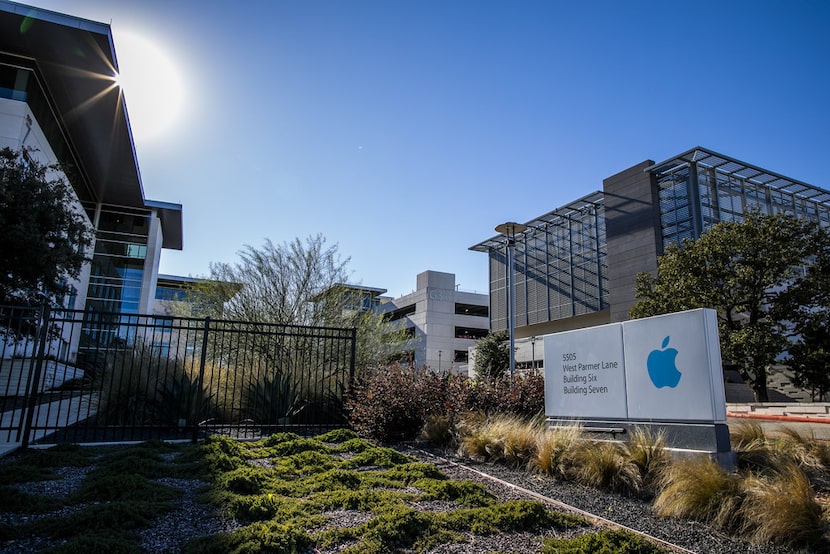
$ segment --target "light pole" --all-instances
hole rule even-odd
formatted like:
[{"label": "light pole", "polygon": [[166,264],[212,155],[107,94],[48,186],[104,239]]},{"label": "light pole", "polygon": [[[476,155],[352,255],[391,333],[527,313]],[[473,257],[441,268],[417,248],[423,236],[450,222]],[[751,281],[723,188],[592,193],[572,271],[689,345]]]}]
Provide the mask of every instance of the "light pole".
[{"label": "light pole", "polygon": [[513,222],[508,222],[496,226],[494,231],[503,234],[507,237],[506,245],[508,268],[507,266],[508,278],[507,313],[509,340],[509,368],[511,380],[513,378],[515,371],[514,340],[514,299],[513,270],[513,250],[515,243],[515,237],[517,233],[521,233],[528,229],[526,225]]},{"label": "light pole", "polygon": [[439,374],[441,370],[441,362],[442,354],[442,350],[438,350],[438,370]]},{"label": "light pole", "polygon": [[537,339],[535,335],[530,337],[530,339],[532,347],[532,358],[531,367],[534,371],[536,369],[535,358],[535,343]]}]

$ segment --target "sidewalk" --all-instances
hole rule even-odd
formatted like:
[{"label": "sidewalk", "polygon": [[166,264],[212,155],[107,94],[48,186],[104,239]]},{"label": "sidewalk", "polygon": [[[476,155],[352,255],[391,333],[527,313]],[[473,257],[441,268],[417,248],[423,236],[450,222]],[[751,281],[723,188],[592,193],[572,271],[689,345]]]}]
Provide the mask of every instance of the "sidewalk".
[{"label": "sidewalk", "polygon": [[726,403],[727,415],[731,418],[742,418],[775,421],[811,423],[830,423],[830,403],[792,403],[769,402],[765,403]]},{"label": "sidewalk", "polygon": [[[33,414],[32,425],[35,430],[30,436],[30,444],[52,432],[57,428],[67,427],[78,422],[81,413],[85,415],[94,414],[97,403],[97,394],[85,394],[78,396],[41,404],[36,407]],[[22,423],[23,408],[0,413],[0,427],[7,429]],[[21,443],[11,440],[2,440],[0,444],[0,457],[7,455],[19,447]],[[4,433],[4,439],[11,439],[16,435],[16,431],[9,434]]]}]

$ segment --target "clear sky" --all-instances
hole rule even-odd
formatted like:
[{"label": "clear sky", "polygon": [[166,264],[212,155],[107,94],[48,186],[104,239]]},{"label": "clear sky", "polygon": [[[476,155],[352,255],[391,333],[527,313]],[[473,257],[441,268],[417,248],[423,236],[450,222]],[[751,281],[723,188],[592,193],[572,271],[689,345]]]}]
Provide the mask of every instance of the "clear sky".
[{"label": "clear sky", "polygon": [[[493,226],[506,221],[524,222],[601,188],[604,178],[649,158],[658,162],[699,145],[825,189],[830,187],[830,0],[603,1],[373,0],[140,0],[28,0],[33,5],[111,24],[122,71],[128,72],[128,34],[151,41],[177,70],[183,93],[180,110],[164,116],[171,123],[162,135],[139,133],[138,95],[125,86],[146,198],[183,204],[184,250],[163,252],[161,273],[207,276],[210,262],[235,261],[242,245],[260,246],[267,237],[276,243],[320,233],[349,257],[352,282],[386,288],[395,296],[412,291],[417,273],[429,269],[455,273],[460,289],[488,291],[487,256],[467,248],[496,234]],[[155,83],[162,103],[176,95]],[[144,79],[165,75],[160,69]]]}]

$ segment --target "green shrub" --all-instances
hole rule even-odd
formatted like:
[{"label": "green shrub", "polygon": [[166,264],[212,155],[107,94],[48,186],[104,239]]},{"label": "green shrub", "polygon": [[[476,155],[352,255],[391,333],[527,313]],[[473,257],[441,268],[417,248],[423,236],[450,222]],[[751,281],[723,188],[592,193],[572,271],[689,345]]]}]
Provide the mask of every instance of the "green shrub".
[{"label": "green shrub", "polygon": [[391,467],[416,461],[414,459],[398,452],[390,448],[379,447],[375,447],[363,451],[357,454],[349,460],[344,463],[344,467],[353,468],[358,468],[366,466],[373,467]]},{"label": "green shrub", "polygon": [[326,443],[342,443],[358,438],[357,434],[350,429],[344,428],[340,428],[331,430],[316,437],[319,441]]},{"label": "green shrub", "polygon": [[217,486],[237,494],[251,495],[262,493],[264,487],[269,481],[269,472],[263,468],[246,466],[237,468],[228,472],[220,474],[215,482]]},{"label": "green shrub", "polygon": [[63,504],[58,500],[44,496],[31,494],[22,492],[15,488],[10,486],[0,485],[0,496],[3,500],[0,506],[0,513],[4,512],[23,513],[45,513],[60,508]]},{"label": "green shrub", "polygon": [[45,550],[46,554],[87,554],[97,552],[105,552],[109,554],[140,554],[144,551],[139,547],[140,538],[135,532],[113,529],[109,529],[104,532],[94,531],[72,537],[64,544]]},{"label": "green shrub", "polygon": [[546,554],[659,554],[665,551],[644,539],[629,532],[623,531],[606,529],[597,533],[585,534],[572,538],[545,538],[542,552]]},{"label": "green shrub", "polygon": [[106,472],[100,473],[96,470],[88,475],[84,480],[80,488],[71,495],[71,499],[75,502],[100,501],[137,501],[162,502],[171,500],[180,496],[181,492],[168,486],[157,483],[137,474],[113,474]]},{"label": "green shrub", "polygon": [[183,549],[185,554],[254,554],[258,553],[281,554],[295,554],[301,552],[306,552],[312,541],[305,531],[291,524],[287,524],[275,521],[257,522],[233,532],[197,538],[188,542]]}]

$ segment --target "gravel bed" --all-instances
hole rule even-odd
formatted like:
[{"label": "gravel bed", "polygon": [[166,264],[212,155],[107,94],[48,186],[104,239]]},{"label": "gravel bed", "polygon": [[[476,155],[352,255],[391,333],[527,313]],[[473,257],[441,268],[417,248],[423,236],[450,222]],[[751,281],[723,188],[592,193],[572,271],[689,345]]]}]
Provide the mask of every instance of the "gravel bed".
[{"label": "gravel bed", "polygon": [[[753,545],[745,541],[737,540],[698,522],[656,517],[647,501],[615,494],[606,493],[572,483],[554,480],[548,477],[522,469],[513,469],[501,465],[456,458],[452,454],[422,450],[420,446],[402,445],[398,449],[405,453],[436,465],[439,469],[453,479],[463,479],[481,483],[500,499],[526,498],[517,490],[498,484],[454,464],[460,464],[534,492],[682,547],[695,552],[710,554],[794,554],[795,550],[774,545]],[[476,550],[471,543],[468,553],[490,552],[494,550]],[[520,551],[510,547],[509,551]],[[449,460],[450,464],[440,459]]]},{"label": "gravel bed", "polygon": [[[171,554],[181,552],[184,543],[192,538],[230,531],[242,525],[221,516],[215,506],[197,501],[201,491],[208,484],[199,480],[164,478],[155,481],[182,491],[182,495],[171,502],[172,510],[155,519],[154,526],[139,532],[142,539],[142,548],[149,553]],[[57,498],[64,498],[79,488],[87,474],[95,469],[94,465],[82,467],[64,467],[52,469],[59,479],[11,485],[20,491]],[[64,544],[64,540],[52,540],[47,537],[35,536],[0,544],[0,554],[28,554]],[[83,509],[88,504],[79,504],[43,514],[28,514],[0,513],[0,523],[11,525],[20,525],[45,519],[66,517]],[[163,458],[170,460],[177,454],[164,454]]]},{"label": "gravel bed", "polygon": [[[639,499],[605,493],[571,483],[561,482],[523,470],[457,458],[443,452],[422,450],[420,445],[399,445],[398,450],[435,465],[452,479],[467,480],[481,483],[500,500],[527,499],[523,493],[461,468],[459,463],[545,496],[700,553],[725,554],[741,553],[758,554],[793,554],[794,550],[772,545],[760,546],[733,539],[700,523],[654,517],[648,502]],[[200,490],[207,484],[201,481],[181,479],[162,479],[158,481],[182,491],[182,495],[172,502],[173,509],[156,520],[153,527],[141,531],[142,547],[147,553],[180,553],[184,543],[192,538],[230,531],[240,527],[240,523],[221,516],[214,506],[198,502]],[[555,530],[542,534],[510,533],[488,536],[466,536],[468,542],[441,545],[430,550],[428,554],[481,554],[497,552],[531,553],[540,551],[542,537],[556,535]],[[83,468],[60,468],[55,471],[61,479],[14,486],[29,493],[59,497],[67,495],[76,489],[93,466]],[[33,552],[60,544],[42,537],[34,537],[0,544],[0,554],[15,554]],[[331,517],[324,527],[355,527],[366,521],[370,513],[350,510],[337,510],[325,514]],[[14,525],[40,518],[66,516],[82,507],[74,506],[43,515],[0,514],[0,522]],[[430,501],[415,505],[420,509],[433,511],[452,509],[451,503]],[[350,544],[339,544],[323,550],[311,550],[308,554],[337,554]],[[568,531],[566,536],[582,531]]]}]

